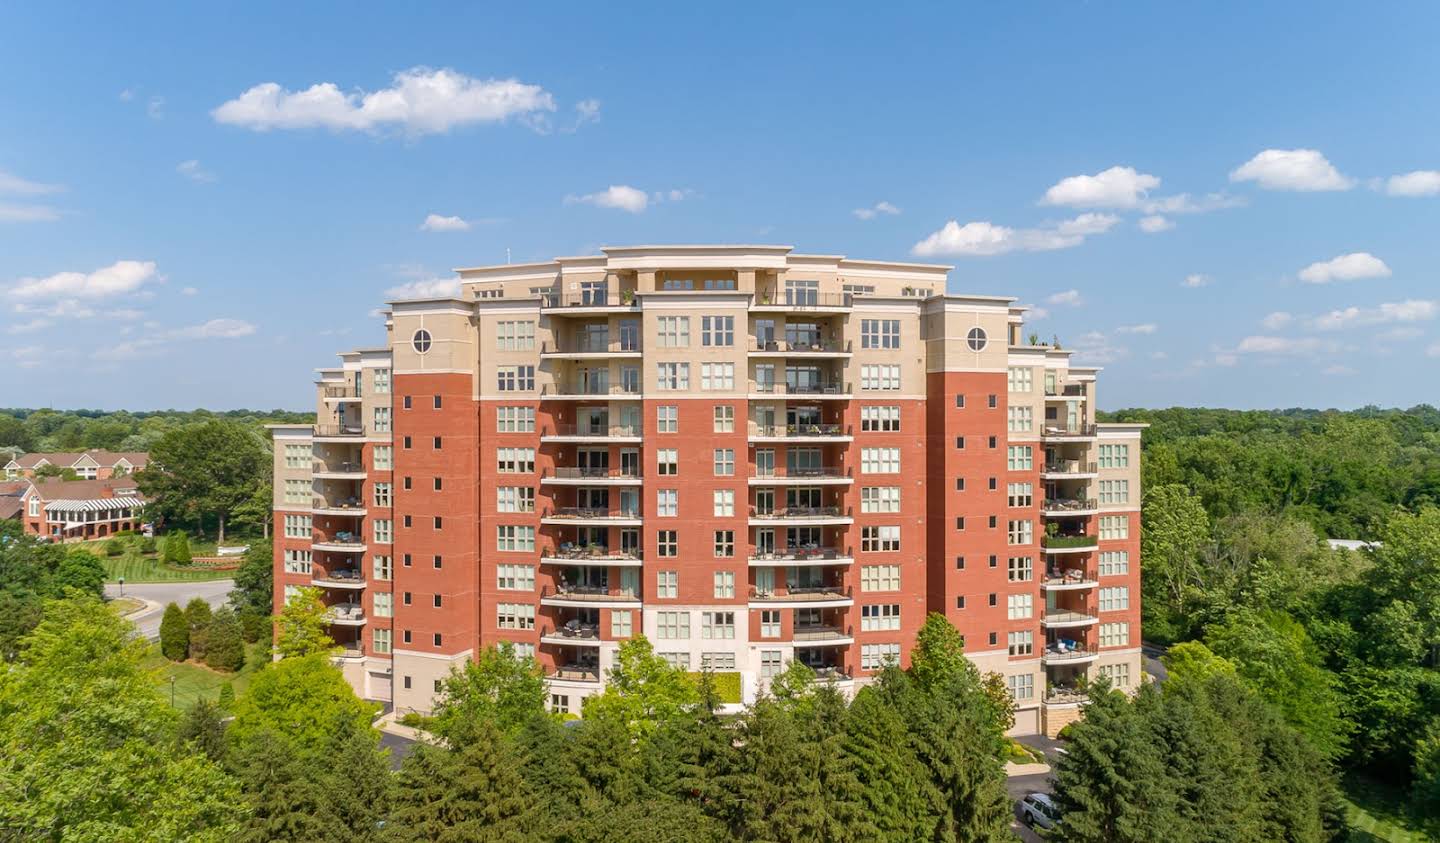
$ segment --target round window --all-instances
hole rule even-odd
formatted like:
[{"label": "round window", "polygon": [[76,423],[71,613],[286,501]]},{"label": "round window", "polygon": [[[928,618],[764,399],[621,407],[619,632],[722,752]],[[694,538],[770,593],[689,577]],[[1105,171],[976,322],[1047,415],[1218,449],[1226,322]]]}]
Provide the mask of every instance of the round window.
[{"label": "round window", "polygon": [[415,350],[420,353],[424,353],[428,351],[431,346],[432,340],[430,333],[426,330],[420,329],[413,334],[412,344]]},{"label": "round window", "polygon": [[978,352],[983,351],[987,344],[987,336],[985,331],[979,327],[974,327],[969,332],[967,336],[967,340],[969,347],[972,351]]}]

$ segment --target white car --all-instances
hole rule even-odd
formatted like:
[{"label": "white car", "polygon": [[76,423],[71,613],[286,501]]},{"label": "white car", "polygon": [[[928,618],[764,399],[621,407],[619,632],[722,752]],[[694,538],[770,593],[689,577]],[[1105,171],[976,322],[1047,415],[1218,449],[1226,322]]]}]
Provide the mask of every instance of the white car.
[{"label": "white car", "polygon": [[1032,827],[1048,830],[1053,828],[1058,822],[1060,817],[1059,810],[1050,796],[1044,793],[1037,792],[1026,795],[1020,802],[1020,809],[1022,820]]}]

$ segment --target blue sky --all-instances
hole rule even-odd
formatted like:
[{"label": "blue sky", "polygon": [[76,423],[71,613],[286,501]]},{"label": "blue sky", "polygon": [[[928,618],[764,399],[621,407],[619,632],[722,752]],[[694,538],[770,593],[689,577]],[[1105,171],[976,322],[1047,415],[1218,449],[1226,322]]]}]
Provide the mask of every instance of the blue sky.
[{"label": "blue sky", "polygon": [[1407,406],[1432,400],[1440,349],[1440,52],[1433,49],[1440,8],[1432,4],[1042,4],[700,5],[399,6],[260,3],[226,8],[10,5],[0,12],[0,405],[121,408],[308,407],[313,368],[382,336],[372,311],[392,290],[428,288],[456,267],[584,253],[601,245],[678,242],[783,242],[804,251],[952,263],[951,292],[1013,295],[1045,312],[1032,326],[1104,367],[1101,406]]}]

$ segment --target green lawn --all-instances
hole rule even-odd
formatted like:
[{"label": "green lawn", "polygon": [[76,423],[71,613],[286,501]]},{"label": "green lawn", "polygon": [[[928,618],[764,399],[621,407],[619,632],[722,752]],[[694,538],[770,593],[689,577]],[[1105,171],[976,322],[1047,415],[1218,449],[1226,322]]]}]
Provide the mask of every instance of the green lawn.
[{"label": "green lawn", "polygon": [[172,663],[165,659],[156,647],[144,666],[157,671],[156,677],[163,693],[168,697],[171,689],[170,678],[174,678],[174,703],[177,708],[185,709],[202,696],[213,701],[218,699],[221,687],[228,682],[232,685],[237,696],[246,689],[251,678],[269,659],[268,642],[262,642],[247,646],[247,660],[241,670],[233,674],[222,673],[197,663]]},{"label": "green lawn", "polygon": [[123,577],[127,583],[158,582],[203,581],[232,578],[235,570],[215,570],[199,566],[189,569],[172,568],[159,562],[157,558],[151,557],[121,556],[113,557],[100,556],[106,570],[108,581],[115,582],[119,577]]},{"label": "green lawn", "polygon": [[108,601],[110,607],[119,615],[124,616],[142,609],[146,605],[144,601],[130,597],[121,597]]},{"label": "green lawn", "polygon": [[1420,830],[1418,823],[1406,812],[1407,796],[1403,791],[1375,780],[1358,777],[1348,777],[1343,783],[1348,822],[1350,826],[1350,840],[1359,843],[1373,843],[1377,841],[1389,841],[1393,843],[1425,843],[1434,839]]}]

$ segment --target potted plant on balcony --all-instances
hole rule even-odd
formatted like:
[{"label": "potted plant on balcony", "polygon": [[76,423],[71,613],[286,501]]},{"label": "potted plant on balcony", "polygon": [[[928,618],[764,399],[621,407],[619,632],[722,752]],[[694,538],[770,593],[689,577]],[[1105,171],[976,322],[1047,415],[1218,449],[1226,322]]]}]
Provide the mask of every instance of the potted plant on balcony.
[{"label": "potted plant on balcony", "polygon": [[633,303],[634,295],[634,290],[621,290],[621,300],[622,304],[628,306]]}]

